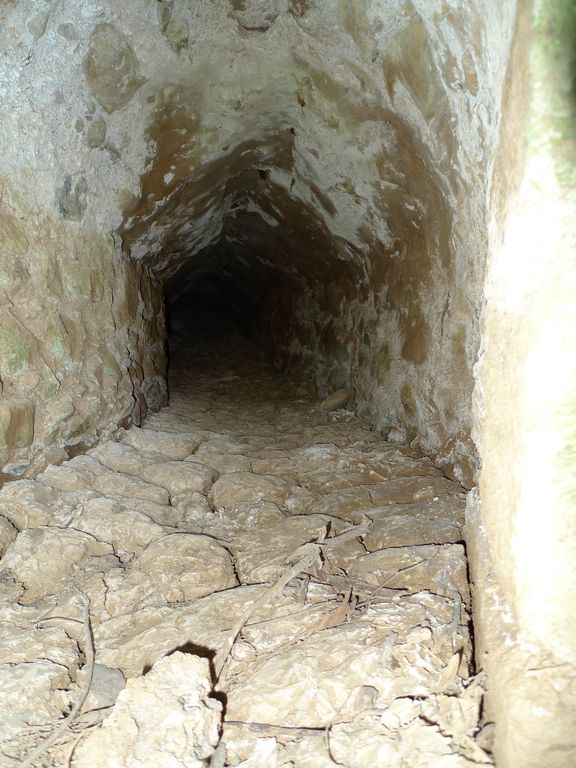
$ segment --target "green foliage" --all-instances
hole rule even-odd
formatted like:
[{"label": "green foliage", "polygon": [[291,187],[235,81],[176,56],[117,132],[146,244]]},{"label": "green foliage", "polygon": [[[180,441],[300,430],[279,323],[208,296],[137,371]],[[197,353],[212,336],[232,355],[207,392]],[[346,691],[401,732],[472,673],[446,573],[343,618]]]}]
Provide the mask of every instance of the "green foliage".
[{"label": "green foliage", "polygon": [[537,113],[530,130],[531,145],[535,149],[546,147],[553,158],[558,181],[566,188],[576,188],[576,0],[535,0],[534,13],[535,42],[533,59],[533,74],[535,86]]}]

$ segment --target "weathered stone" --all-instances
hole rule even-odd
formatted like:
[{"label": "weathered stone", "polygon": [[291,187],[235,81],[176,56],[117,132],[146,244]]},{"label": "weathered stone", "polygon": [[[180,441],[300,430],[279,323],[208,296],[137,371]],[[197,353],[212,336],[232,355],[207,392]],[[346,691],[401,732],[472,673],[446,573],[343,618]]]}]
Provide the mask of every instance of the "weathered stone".
[{"label": "weathered stone", "polygon": [[[106,468],[101,465],[97,460],[84,456],[78,457],[62,465],[50,465],[38,476],[37,480],[47,486],[66,492],[76,491],[84,489],[88,490],[93,488],[95,482],[98,477],[106,472]],[[80,463],[77,459],[81,459]]]},{"label": "weathered stone", "polygon": [[[121,442],[140,451],[162,454],[172,460],[181,460],[194,453],[202,440],[194,435],[179,434],[150,429],[143,429],[133,426],[121,436]],[[196,460],[191,457],[192,461]]]},{"label": "weathered stone", "polygon": [[71,23],[63,23],[58,26],[57,30],[58,34],[65,38],[66,40],[70,41],[74,41],[78,39],[78,33],[75,26]]},{"label": "weathered stone", "polygon": [[321,538],[326,531],[328,520],[320,515],[306,515],[298,517],[290,517],[266,524],[267,535],[265,539],[255,536],[254,531],[249,529],[234,534],[234,539],[230,548],[235,557],[237,571],[242,583],[272,582],[286,570],[291,555],[303,544]]},{"label": "weathered stone", "polygon": [[67,174],[64,178],[63,184],[57,191],[57,205],[60,217],[64,219],[74,221],[81,221],[87,205],[87,197],[88,187],[84,174],[78,174],[74,176]]},{"label": "weathered stone", "polygon": [[[567,610],[576,559],[573,531],[573,436],[576,332],[574,263],[573,13],[566,0],[528,2],[237,0],[198,3],[106,0],[71,15],[69,3],[0,2],[0,295],[0,394],[3,402],[34,403],[34,435],[0,441],[0,483],[37,475],[48,463],[57,464],[132,422],[180,434],[203,434],[213,446],[195,460],[223,475],[233,472],[272,476],[293,486],[281,509],[292,515],[322,512],[334,529],[362,521],[371,526],[362,545],[352,538],[324,560],[323,578],[344,578],[367,541],[373,547],[454,540],[461,521],[462,492],[438,473],[478,488],[478,512],[469,507],[467,542],[475,593],[477,653],[489,676],[485,716],[496,720],[495,762],[537,768],[555,759],[575,764],[573,692],[576,630]],[[17,527],[44,525],[69,533],[98,493],[137,493],[172,504],[114,496],[124,526],[133,512],[140,547],[148,524],[202,532],[232,547],[238,530],[265,545],[268,525],[282,524],[268,492],[212,510],[205,496],[210,479],[178,484],[175,469],[164,473],[169,491],[78,464],[47,472],[34,488],[0,496],[8,541]],[[331,722],[335,759],[349,765],[425,761],[428,747],[436,762],[489,762],[465,733],[448,737],[454,717],[435,721],[430,690],[380,715],[359,712],[346,722]],[[22,587],[3,570],[2,622],[34,623],[43,611],[70,616],[59,596],[87,583],[94,625],[106,618],[106,589],[94,555],[87,555],[52,593],[20,606]],[[265,737],[244,760],[271,765],[320,765],[330,758],[304,751],[316,737],[309,733],[292,755],[286,738]],[[352,625],[373,597],[359,578],[341,592],[334,614]],[[217,308],[228,311],[279,369],[265,374],[257,353],[210,319]],[[134,479],[180,457],[138,451],[114,457]],[[331,391],[347,383],[364,425],[349,411],[322,412],[314,393]],[[225,361],[220,351],[184,347],[193,331],[213,331],[243,362]],[[106,568],[114,610],[122,612],[122,586],[134,553],[127,550],[123,562]],[[234,651],[232,685],[244,659],[259,664],[245,636],[258,630],[245,626]],[[146,422],[147,413],[166,404],[165,304],[170,316],[171,404]],[[388,751],[387,727],[406,705],[394,749],[374,758],[375,744]],[[158,648],[182,641],[166,622],[155,638]],[[276,575],[259,550],[248,567]],[[434,615],[417,616],[420,632],[434,626]],[[390,447],[374,429],[411,446]],[[60,719],[71,703],[60,699],[52,720]],[[16,743],[16,760],[30,736],[21,733]],[[322,443],[332,443],[333,451],[304,452]],[[419,450],[432,455],[440,470],[418,457]],[[384,481],[365,484],[372,470]],[[417,668],[417,652],[403,648]],[[412,743],[418,757],[401,752]]]},{"label": "weathered stone", "polygon": [[23,329],[13,322],[0,322],[0,357],[3,376],[8,375],[16,376],[26,371],[30,367],[31,350],[27,343],[27,337]]},{"label": "weathered stone", "polygon": [[24,400],[12,400],[0,401],[0,458],[14,449],[28,447],[32,443],[34,435],[35,411],[35,406],[33,402]]},{"label": "weathered stone", "polygon": [[258,475],[246,472],[236,472],[224,475],[215,482],[210,496],[217,509],[233,509],[236,503],[257,500],[272,502],[281,506],[289,495],[292,486],[287,480],[271,475]]},{"label": "weathered stone", "polygon": [[33,36],[34,40],[38,40],[44,33],[46,28],[49,17],[49,10],[43,10],[34,15],[29,21],[27,25],[28,29]]},{"label": "weathered stone", "polygon": [[366,515],[371,509],[374,503],[371,488],[367,486],[360,486],[353,488],[344,490],[337,493],[329,494],[321,496],[308,507],[308,511],[313,511],[316,513],[328,515],[344,519],[356,523],[363,521]]},{"label": "weathered stone", "polygon": [[[4,250],[14,256],[21,256],[27,253],[29,246],[28,237],[27,239],[25,229],[16,219],[16,218],[5,211],[0,212],[0,242]],[[9,282],[4,274],[0,278],[5,288],[18,287],[18,277],[21,279],[26,276],[26,271],[22,264],[19,260],[15,260],[12,270],[14,274]],[[10,265],[7,264],[5,269],[8,270]]]},{"label": "weathered stone", "polygon": [[357,560],[348,570],[350,576],[360,578],[370,583],[397,589],[404,588],[412,592],[423,590],[429,590],[437,594],[451,597],[458,591],[464,600],[468,600],[469,592],[467,577],[465,551],[461,544],[444,544],[401,547],[378,550]]},{"label": "weathered stone", "polygon": [[229,0],[232,7],[232,15],[244,29],[258,31],[266,31],[271,27],[278,16],[288,10],[288,0]]},{"label": "weathered stone", "polygon": [[219,474],[241,472],[250,472],[254,466],[254,462],[247,456],[235,453],[231,454],[224,454],[215,452],[212,450],[204,449],[204,445],[199,448],[190,459],[200,461],[205,464],[214,468]]},{"label": "weathered stone", "polygon": [[129,554],[138,553],[150,543],[164,534],[164,528],[152,520],[144,513],[137,510],[124,508],[113,499],[107,498],[99,498],[90,500],[83,504],[73,521],[73,525],[76,530],[83,531],[92,535],[98,541],[110,544],[117,555],[125,557]]},{"label": "weathered stone", "polygon": [[330,472],[317,472],[305,475],[300,475],[300,483],[313,493],[320,494],[329,494],[341,490],[363,485],[370,485],[381,482],[385,479],[381,475],[366,467],[358,470]]},{"label": "weathered stone", "polygon": [[15,539],[18,533],[18,530],[6,517],[0,516],[0,559],[8,547]]},{"label": "weathered stone", "polygon": [[132,476],[119,473],[107,473],[99,476],[94,482],[93,487],[95,491],[107,496],[125,496],[131,498],[139,498],[155,502],[162,505],[170,503],[170,494],[165,488],[153,484]]},{"label": "weathered stone", "polygon": [[192,492],[208,493],[218,474],[214,469],[198,462],[187,461],[182,463],[171,461],[147,466],[138,472],[139,476],[148,481],[166,488],[172,496]]},{"label": "weathered stone", "polygon": [[[367,616],[354,622],[323,631],[320,637],[313,635],[283,653],[267,659],[251,674],[249,670],[228,696],[227,718],[233,720],[243,718],[256,722],[273,722],[278,725],[323,727],[345,707],[354,690],[368,682],[378,691],[375,704],[384,706],[395,698],[427,690],[440,674],[442,663],[431,655],[424,640],[418,643],[418,649],[427,660],[411,668],[409,686],[399,671],[399,665],[412,666],[412,661],[402,655],[403,642],[419,611],[415,606],[405,609],[396,606],[380,607],[371,617],[378,616],[379,622],[370,622]],[[382,663],[382,652],[392,625],[399,645],[397,651],[390,649],[395,663]],[[355,648],[351,657],[346,648]],[[413,693],[407,694],[409,688]]]},{"label": "weathered stone", "polygon": [[230,520],[230,525],[236,525],[246,530],[254,533],[261,528],[271,528],[275,525],[281,524],[285,517],[278,505],[267,501],[257,500],[247,502],[236,502],[234,505],[234,510]]},{"label": "weathered stone", "polygon": [[58,497],[57,491],[41,483],[28,480],[21,480],[5,485],[0,491],[0,513],[10,521],[14,526],[20,530],[24,528],[32,528],[47,524],[51,518],[51,512]]},{"label": "weathered stone", "polygon": [[173,17],[164,27],[164,33],[171,47],[177,52],[188,47],[189,37],[188,23],[186,19],[182,17]]},{"label": "weathered stone", "polygon": [[417,477],[411,478],[407,477],[390,480],[370,486],[370,494],[375,505],[385,505],[427,501],[433,501],[447,495],[461,496],[463,499],[463,489],[459,484],[446,478],[434,477]]},{"label": "weathered stone", "polygon": [[87,534],[76,530],[45,527],[39,527],[22,531],[2,559],[3,567],[11,571],[26,589],[23,601],[29,602],[37,597],[54,593],[62,587],[62,580],[73,575],[82,565],[87,556],[105,554],[111,552],[112,548]]},{"label": "weathered stone", "polygon": [[323,411],[333,411],[346,407],[352,395],[351,389],[341,389],[334,392],[322,401],[319,408]]},{"label": "weathered stone", "polygon": [[116,668],[111,668],[101,664],[96,663],[94,666],[93,675],[88,696],[83,706],[83,711],[89,711],[95,709],[102,709],[111,707],[115,704],[120,693],[125,687],[126,682],[124,676],[120,670]]},{"label": "weathered stone", "polygon": [[162,462],[166,458],[160,454],[142,452],[135,449],[130,446],[119,443],[109,441],[99,445],[90,451],[90,455],[96,459],[102,464],[114,471],[139,476],[138,473],[143,467],[155,462]]},{"label": "weathered stone", "polygon": [[402,547],[429,544],[457,543],[463,540],[462,526],[456,525],[452,521],[434,518],[419,514],[400,513],[383,517],[376,517],[368,533],[363,539],[364,546],[370,551],[392,547]]},{"label": "weathered stone", "polygon": [[80,742],[75,751],[74,764],[77,768],[112,768],[120,763],[127,768],[145,767],[150,768],[160,765],[186,766],[190,768],[205,768],[218,743],[223,704],[210,696],[212,687],[208,660],[177,652],[158,661],[146,676],[130,680],[119,696],[111,712],[101,725]]},{"label": "weathered stone", "polygon": [[0,704],[3,714],[0,724],[0,740],[5,751],[10,744],[12,754],[25,758],[30,750],[27,746],[31,727],[42,726],[56,721],[62,716],[62,712],[70,706],[70,700],[66,692],[71,683],[71,678],[65,666],[46,659],[38,659],[17,665],[7,664],[0,664]]},{"label": "weathered stone", "polygon": [[86,133],[86,139],[87,143],[90,148],[98,148],[104,143],[107,130],[106,123],[101,117],[91,122]]},{"label": "weathered stone", "polygon": [[107,112],[111,113],[130,100],[143,82],[138,73],[138,63],[131,47],[124,35],[112,23],[98,24],[91,35],[89,51],[84,61],[84,71],[88,84],[93,95]]},{"label": "weathered stone", "polygon": [[129,571],[116,581],[116,574],[112,580],[107,579],[109,594],[107,601],[108,610],[113,614],[150,605],[161,605],[167,602],[176,603],[207,595],[211,592],[236,586],[237,582],[229,553],[209,537],[183,533],[170,533],[151,542],[132,563]]},{"label": "weathered stone", "polygon": [[1,664],[16,664],[32,663],[40,659],[48,659],[55,664],[74,672],[78,670],[80,663],[77,644],[65,631],[62,627],[55,626],[48,623],[39,627],[25,628],[11,625],[0,627]]}]

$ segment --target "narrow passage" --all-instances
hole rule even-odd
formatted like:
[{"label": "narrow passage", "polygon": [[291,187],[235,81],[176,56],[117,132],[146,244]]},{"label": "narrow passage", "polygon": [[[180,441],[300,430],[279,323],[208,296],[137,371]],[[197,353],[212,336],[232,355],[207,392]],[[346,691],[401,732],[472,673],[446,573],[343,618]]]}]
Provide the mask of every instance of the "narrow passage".
[{"label": "narrow passage", "polygon": [[0,491],[0,513],[4,518],[1,623],[2,765],[12,766],[35,749],[72,707],[87,686],[86,635],[82,628],[82,600],[88,599],[96,662],[88,696],[79,716],[37,765],[108,766],[219,766],[321,768],[325,766],[466,766],[491,760],[474,738],[482,695],[481,680],[472,678],[467,569],[463,544],[464,494],[461,487],[410,447],[386,442],[348,410],[323,411],[310,386],[269,368],[246,341],[224,329],[202,347],[177,337],[173,343],[169,406],[131,429],[60,466],[51,466],[36,479],[11,482]]}]

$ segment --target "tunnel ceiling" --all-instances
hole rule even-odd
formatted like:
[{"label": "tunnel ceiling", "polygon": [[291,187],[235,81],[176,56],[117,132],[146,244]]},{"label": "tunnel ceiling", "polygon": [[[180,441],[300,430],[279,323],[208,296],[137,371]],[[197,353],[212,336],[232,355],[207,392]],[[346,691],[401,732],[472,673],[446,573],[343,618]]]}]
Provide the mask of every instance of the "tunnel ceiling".
[{"label": "tunnel ceiling", "polygon": [[[392,100],[395,86],[392,74],[378,82],[372,72],[362,72],[353,60],[354,49],[336,59],[337,66],[325,67],[326,45],[319,52],[302,45],[301,30],[296,23],[285,22],[283,32],[294,38],[293,44],[258,46],[262,60],[256,73],[252,59],[238,63],[229,75],[230,61],[211,66],[211,81],[200,88],[169,81],[161,86],[146,84],[141,95],[150,106],[145,133],[148,155],[138,194],[124,206],[124,220],[119,230],[130,254],[166,280],[185,266],[187,275],[194,274],[194,256],[217,244],[235,244],[239,258],[248,248],[252,262],[272,266],[283,272],[324,279],[343,263],[352,263],[358,283],[369,274],[375,249],[378,253],[376,269],[381,269],[384,257],[402,255],[410,242],[428,237],[432,242],[423,244],[440,251],[447,266],[450,262],[451,215],[446,200],[451,184],[434,162],[432,148],[393,109]],[[456,144],[449,122],[446,126],[446,104],[436,117],[442,154],[455,154]]]}]

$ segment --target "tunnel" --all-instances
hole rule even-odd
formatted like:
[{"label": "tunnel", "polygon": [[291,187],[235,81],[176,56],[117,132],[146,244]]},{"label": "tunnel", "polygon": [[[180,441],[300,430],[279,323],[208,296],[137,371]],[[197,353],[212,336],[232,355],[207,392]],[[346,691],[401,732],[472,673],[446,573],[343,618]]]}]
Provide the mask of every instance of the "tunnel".
[{"label": "tunnel", "polygon": [[[141,180],[141,196],[127,205],[119,232],[125,250],[161,284],[169,308],[184,308],[187,292],[204,293],[232,311],[277,365],[296,367],[314,380],[320,394],[349,385],[356,390],[357,407],[381,429],[388,429],[407,441],[421,437],[428,451],[435,451],[444,467],[470,487],[477,463],[470,435],[471,366],[477,349],[477,329],[468,314],[478,315],[479,294],[474,285],[482,273],[481,261],[458,265],[456,254],[462,223],[451,221],[449,184],[432,164],[431,149],[391,110],[358,93],[365,116],[358,117],[358,105],[346,94],[337,126],[316,125],[331,96],[336,99],[344,86],[317,72],[315,80],[303,75],[301,89],[274,76],[254,106],[243,105],[241,115],[222,113],[242,130],[226,136],[216,158],[190,168],[189,155],[198,142],[192,115],[186,113],[195,96],[172,86],[149,98],[155,103],[147,133],[157,149]],[[364,175],[355,185],[342,170],[357,174],[357,150],[346,149],[344,135],[358,132],[376,126],[382,134]],[[321,150],[330,164],[338,153],[340,176],[323,178]],[[446,152],[457,147],[449,131],[439,139]],[[260,105],[268,100],[279,105],[263,114]],[[328,132],[321,148],[315,132]],[[453,182],[463,195],[461,179]]]},{"label": "tunnel", "polygon": [[[76,1],[7,0],[0,10],[0,142],[0,571],[7,652],[0,656],[0,679],[31,692],[19,711],[10,705],[0,738],[7,765],[40,765],[44,748],[57,766],[78,730],[71,765],[158,765],[168,754],[190,766],[431,765],[567,768],[576,760],[575,683],[574,378],[576,372],[573,256],[575,11],[571,0],[214,0]],[[182,755],[162,736],[169,722],[189,722],[189,710],[203,713],[186,732]],[[61,724],[65,737],[46,747],[29,729]],[[287,630],[282,621],[301,614],[312,635]],[[151,706],[156,691],[173,689],[175,698]],[[80,691],[88,703],[73,712]],[[339,658],[325,667],[322,651]],[[348,684],[335,670],[349,666]]]}]

